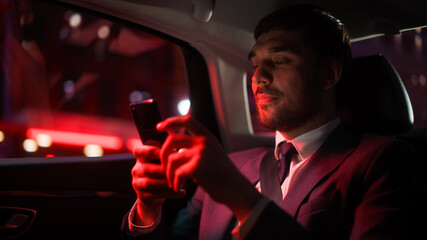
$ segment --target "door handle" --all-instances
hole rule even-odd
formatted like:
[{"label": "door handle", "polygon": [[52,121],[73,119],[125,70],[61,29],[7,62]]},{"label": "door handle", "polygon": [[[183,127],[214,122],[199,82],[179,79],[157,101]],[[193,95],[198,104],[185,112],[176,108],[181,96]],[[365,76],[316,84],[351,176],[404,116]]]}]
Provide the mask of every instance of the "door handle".
[{"label": "door handle", "polygon": [[34,220],[37,213],[35,210],[23,208],[3,206],[0,206],[0,239],[7,239],[19,237],[27,231]]},{"label": "door handle", "polygon": [[0,226],[0,230],[3,229],[15,229],[20,227],[24,225],[27,221],[29,217],[29,216],[25,214],[15,213],[12,217],[11,216],[7,222],[6,222],[4,226]]}]

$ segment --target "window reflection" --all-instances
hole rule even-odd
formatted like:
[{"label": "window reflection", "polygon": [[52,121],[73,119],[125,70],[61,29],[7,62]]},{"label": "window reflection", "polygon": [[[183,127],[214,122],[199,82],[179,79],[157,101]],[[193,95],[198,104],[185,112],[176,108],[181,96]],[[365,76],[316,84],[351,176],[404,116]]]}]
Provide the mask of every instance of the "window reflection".
[{"label": "window reflection", "polygon": [[[129,152],[129,146],[135,146],[135,140],[138,136],[128,109],[129,103],[155,97],[158,101],[160,109],[164,117],[180,114],[178,106],[181,100],[188,99],[186,77],[180,47],[163,39],[159,38],[135,28],[96,17],[87,13],[68,9],[42,1],[18,0],[4,2],[4,9],[0,14],[6,25],[1,31],[0,54],[2,60],[1,91],[2,102],[0,128],[3,138],[0,142],[0,157],[89,155],[93,156]],[[118,148],[105,147],[100,139],[115,139],[121,140]],[[30,134],[33,129],[41,130],[38,134]]]}]

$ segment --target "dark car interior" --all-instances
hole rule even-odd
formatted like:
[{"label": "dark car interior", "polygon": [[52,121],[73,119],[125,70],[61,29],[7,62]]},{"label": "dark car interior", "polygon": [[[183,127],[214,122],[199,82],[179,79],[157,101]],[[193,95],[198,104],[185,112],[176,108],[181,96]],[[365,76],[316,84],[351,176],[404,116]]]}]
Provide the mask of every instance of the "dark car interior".
[{"label": "dark car interior", "polygon": [[[44,157],[47,152],[43,152],[39,155],[17,150],[25,136],[28,126],[5,120],[8,109],[7,104],[2,104],[0,130],[6,133],[13,132],[18,137],[11,142],[0,141],[0,239],[120,239],[122,219],[132,206],[136,197],[131,184],[131,170],[135,162],[132,152],[124,146],[120,151],[100,157],[90,158],[78,154],[58,155],[52,157]],[[421,202],[426,193],[426,178],[424,172],[427,155],[427,130],[421,127],[414,129],[414,108],[404,82],[390,60],[380,54],[354,58],[352,80],[347,87],[346,105],[341,114],[342,121],[355,131],[364,131],[400,139],[409,143],[415,150],[417,158],[410,162],[418,167],[418,181],[414,187]],[[215,100],[215,94],[221,95],[213,89],[211,65],[194,45],[156,30],[113,16],[63,3],[46,1],[50,4],[75,11],[83,12],[134,28],[170,42],[179,47],[179,57],[184,64],[181,71],[185,73],[188,90],[188,97],[191,101],[191,114],[206,126],[227,147],[231,140],[224,137],[221,116],[216,109],[219,105]],[[179,200],[167,201],[164,212],[167,220],[173,219],[178,210],[183,207],[196,186],[189,186],[189,193],[187,197]],[[6,102],[8,88],[5,68],[0,68],[0,86]],[[129,124],[121,127],[130,129],[132,137],[138,135],[131,122],[126,103],[120,106],[123,110]],[[261,144],[268,145],[272,143],[272,134],[259,134]],[[73,46],[65,49],[71,52],[91,47],[92,43],[85,46]],[[0,43],[5,44],[6,31],[2,31]],[[71,152],[75,150],[68,146],[58,152]],[[118,62],[130,58],[117,56]],[[0,55],[7,53],[0,45]],[[421,220],[418,225],[423,226],[426,220]],[[11,152],[18,153],[14,156],[7,155]],[[382,26],[385,30],[392,31],[386,26]],[[139,54],[145,56],[153,52]],[[425,212],[421,210],[420,217]]]}]

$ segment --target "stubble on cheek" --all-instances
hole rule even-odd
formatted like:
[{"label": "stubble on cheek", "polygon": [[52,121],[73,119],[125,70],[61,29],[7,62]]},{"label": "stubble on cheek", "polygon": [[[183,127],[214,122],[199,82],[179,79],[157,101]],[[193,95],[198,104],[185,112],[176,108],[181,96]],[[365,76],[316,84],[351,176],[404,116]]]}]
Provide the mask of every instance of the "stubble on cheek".
[{"label": "stubble on cheek", "polygon": [[273,106],[267,105],[258,105],[257,103],[257,115],[258,119],[263,126],[267,128],[275,130],[279,128],[280,123],[281,115]]},{"label": "stubble on cheek", "polygon": [[278,101],[273,104],[269,105],[257,105],[257,114],[259,122],[265,127],[273,130],[284,131],[289,131],[293,129],[299,125],[301,121],[298,114],[296,113],[294,108],[290,105],[291,103],[283,99],[280,101]]}]

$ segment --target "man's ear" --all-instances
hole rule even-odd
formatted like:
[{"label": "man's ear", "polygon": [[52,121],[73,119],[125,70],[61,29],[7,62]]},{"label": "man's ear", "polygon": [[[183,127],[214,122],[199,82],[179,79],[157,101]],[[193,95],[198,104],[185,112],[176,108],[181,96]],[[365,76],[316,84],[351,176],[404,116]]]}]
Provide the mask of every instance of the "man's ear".
[{"label": "man's ear", "polygon": [[326,63],[326,76],[324,84],[324,90],[329,90],[336,86],[340,80],[342,75],[343,68],[342,65],[337,59],[333,58],[329,58]]}]

